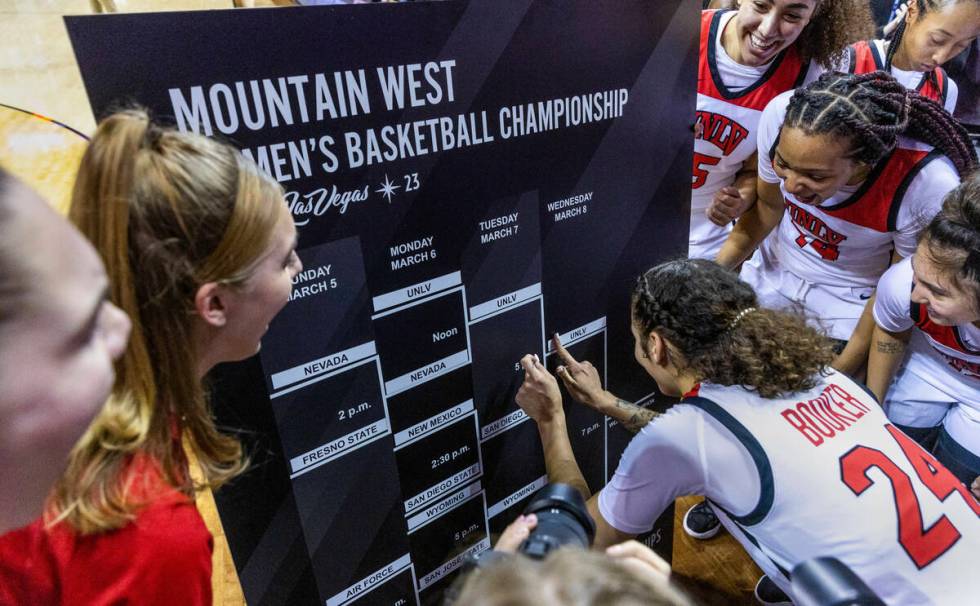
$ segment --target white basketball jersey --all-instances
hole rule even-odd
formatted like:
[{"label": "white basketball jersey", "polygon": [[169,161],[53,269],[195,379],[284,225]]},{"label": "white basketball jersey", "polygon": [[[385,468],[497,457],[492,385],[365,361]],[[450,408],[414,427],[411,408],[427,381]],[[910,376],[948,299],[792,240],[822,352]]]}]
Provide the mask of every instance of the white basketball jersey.
[{"label": "white basketball jersey", "polygon": [[[779,258],[782,264],[799,277],[812,282],[858,287],[873,286],[890,263],[899,208],[902,204],[909,182],[940,155],[911,147],[897,149],[879,163],[857,191],[842,199],[832,198],[820,207],[802,203],[785,190],[785,182],[779,184],[784,197],[785,213],[773,237],[765,242]],[[922,228],[935,211],[930,209],[930,215],[923,217]]]},{"label": "white basketball jersey", "polygon": [[[938,66],[930,72],[922,72],[901,70],[892,65],[889,72],[905,87],[942,104],[949,113],[954,113],[958,98],[958,88],[955,82],[949,78],[944,69]],[[884,40],[858,41],[847,48],[847,53],[837,71],[855,74],[863,74],[885,69],[885,60],[888,50],[888,42]]]},{"label": "white basketball jersey", "polygon": [[813,389],[782,400],[766,400],[741,387],[723,387],[706,384],[680,403],[697,407],[721,423],[750,454],[759,477],[759,499],[751,511],[719,512],[722,520],[773,580],[788,589],[786,573],[803,561],[822,556],[834,556],[848,566],[888,604],[975,604],[976,590],[968,571],[973,569],[980,546],[980,505],[966,487],[921,447],[890,424],[875,400],[859,385],[840,373],[832,372]]},{"label": "white basketball jersey", "polygon": [[705,213],[716,191],[733,183],[736,174],[756,149],[757,128],[763,108],[778,94],[802,84],[807,77],[809,63],[801,60],[795,48],[791,47],[775,58],[767,70],[752,84],[736,91],[730,90],[721,79],[718,54],[724,52],[718,41],[724,25],[734,12],[709,10],[702,13],[692,189],[690,245],[690,257],[714,258],[731,228],[718,226],[706,218]]},{"label": "white basketball jersey", "polygon": [[779,225],[761,247],[778,259],[778,264],[798,277],[811,283],[851,287],[873,287],[889,265],[893,247],[904,257],[914,253],[918,233],[939,210],[943,196],[960,182],[951,162],[945,156],[924,143],[900,136],[897,147],[878,162],[857,189],[850,193],[841,191],[817,206],[803,203],[785,190],[785,183],[776,175],[772,164],[791,93],[783,93],[767,106],[760,123],[758,145],[760,179],[772,183],[779,183],[786,211]]},{"label": "white basketball jersey", "polygon": [[874,310],[875,322],[887,331],[900,332],[915,327],[910,340],[908,357],[903,372],[912,372],[916,380],[923,381],[946,395],[950,400],[970,407],[974,418],[980,423],[980,328],[970,324],[959,326],[940,326],[930,319],[926,306],[911,301],[913,282],[912,258],[892,266],[880,279]]}]

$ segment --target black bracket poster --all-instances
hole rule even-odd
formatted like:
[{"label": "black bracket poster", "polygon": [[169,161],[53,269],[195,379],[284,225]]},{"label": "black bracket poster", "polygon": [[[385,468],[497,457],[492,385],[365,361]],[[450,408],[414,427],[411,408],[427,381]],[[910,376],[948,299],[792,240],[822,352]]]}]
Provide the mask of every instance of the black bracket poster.
[{"label": "black bracket poster", "polygon": [[[484,550],[547,480],[537,430],[513,401],[523,376],[516,362],[529,352],[557,365],[548,338],[555,333],[576,357],[592,361],[617,395],[655,405],[655,384],[633,360],[627,295],[641,270],[686,251],[699,5],[689,0],[462,0],[349,6],[76,17],[65,20],[96,117],[135,101],[183,129],[230,140],[281,183],[299,231],[303,272],[297,276],[289,304],[270,326],[258,356],[214,371],[215,410],[223,427],[240,431],[253,456],[252,470],[216,494],[222,519],[249,604],[434,604],[466,554]],[[593,490],[607,482],[630,435],[616,424],[567,398],[569,426],[576,455]],[[670,557],[671,521],[669,511],[654,530],[653,544]]]}]

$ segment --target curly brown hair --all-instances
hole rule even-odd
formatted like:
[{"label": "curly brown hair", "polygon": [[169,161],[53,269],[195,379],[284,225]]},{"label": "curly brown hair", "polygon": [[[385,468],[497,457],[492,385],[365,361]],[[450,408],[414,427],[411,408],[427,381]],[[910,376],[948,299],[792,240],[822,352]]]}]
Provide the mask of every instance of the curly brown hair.
[{"label": "curly brown hair", "polygon": [[796,45],[803,58],[812,60],[825,67],[832,67],[843,54],[847,46],[855,42],[872,38],[876,31],[868,2],[851,0],[819,0],[814,15],[797,40]]},{"label": "curly brown hair", "polygon": [[711,261],[700,259],[682,259],[664,263],[649,270],[638,279],[632,295],[632,317],[642,335],[657,330],[674,351],[673,361],[682,370],[692,370],[698,379],[725,386],[740,385],[767,399],[811,388],[816,384],[818,375],[826,368],[834,357],[831,338],[808,326],[801,316],[792,313],[760,308],[754,290],[736,275]]}]

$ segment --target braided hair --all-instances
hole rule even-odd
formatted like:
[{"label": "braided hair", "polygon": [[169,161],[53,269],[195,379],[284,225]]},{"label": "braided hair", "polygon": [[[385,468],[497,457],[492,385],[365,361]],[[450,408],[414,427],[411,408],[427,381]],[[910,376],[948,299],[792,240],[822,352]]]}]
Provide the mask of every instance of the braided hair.
[{"label": "braided hair", "polygon": [[[895,30],[892,32],[888,48],[885,59],[884,69],[890,72],[894,55],[901,45],[907,27],[908,15],[901,19]],[[937,0],[908,0],[909,3],[915,3],[921,15],[928,5],[933,5],[929,7],[933,9]]]},{"label": "braided hair", "polygon": [[823,134],[850,139],[852,144],[850,158],[873,166],[896,147],[898,135],[903,135],[929,144],[949,157],[962,180],[977,167],[977,154],[965,129],[938,103],[907,89],[887,72],[878,71],[856,75],[827,72],[810,85],[796,90],[789,101],[783,126],[800,129],[808,135]]},{"label": "braided hair", "polygon": [[944,200],[942,209],[931,221],[920,236],[920,242],[925,245],[931,260],[953,283],[959,289],[973,294],[973,310],[980,312],[980,174],[975,174],[947,194]]},{"label": "braided hair", "polygon": [[[741,385],[769,399],[813,387],[817,376],[833,359],[830,339],[807,325],[802,317],[791,313],[759,308],[755,292],[735,274],[710,261],[701,259],[682,259],[664,263],[649,270],[639,278],[632,294],[632,318],[642,336],[656,330],[669,344],[668,352],[679,369],[692,370],[698,379],[721,385]],[[646,352],[646,338],[642,344]]]}]

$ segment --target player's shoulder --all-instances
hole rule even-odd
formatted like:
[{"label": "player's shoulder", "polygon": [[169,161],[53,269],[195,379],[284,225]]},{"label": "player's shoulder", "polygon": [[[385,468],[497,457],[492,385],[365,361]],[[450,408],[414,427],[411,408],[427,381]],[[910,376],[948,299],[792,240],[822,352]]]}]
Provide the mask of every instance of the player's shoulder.
[{"label": "player's shoulder", "polygon": [[944,153],[928,143],[901,134],[897,139],[896,149],[902,152],[914,154],[920,157],[921,170],[930,178],[939,178],[959,180],[958,173],[954,164]]},{"label": "player's shoulder", "polygon": [[693,409],[692,413],[727,427],[744,412],[752,410],[761,405],[765,406],[768,401],[753,390],[740,385],[721,385],[707,382],[699,385],[696,391],[688,394],[681,400],[681,404]]},{"label": "player's shoulder", "polygon": [[886,314],[896,320],[907,316],[913,279],[912,256],[891,266],[881,277],[877,286],[874,310],[875,317],[880,323],[886,321]]},{"label": "player's shoulder", "polygon": [[640,431],[637,435],[642,435],[653,436],[662,434],[671,435],[679,429],[686,427],[690,420],[700,414],[697,407],[687,406],[683,398],[680,402],[672,406],[662,413],[657,415],[645,426]]},{"label": "player's shoulder", "polygon": [[953,188],[960,182],[960,178],[955,166],[951,160],[945,154],[937,153],[933,150],[931,154],[932,158],[924,159],[925,163],[922,168],[922,179],[926,179],[931,182],[936,180],[937,186]]},{"label": "player's shoulder", "polygon": [[914,160],[904,178],[908,189],[917,192],[917,198],[925,198],[929,206],[935,206],[937,201],[941,200],[944,195],[960,183],[960,177],[956,167],[948,156],[926,143],[900,135],[898,140],[897,151],[907,155],[911,155]]},{"label": "player's shoulder", "polygon": [[907,298],[909,292],[911,292],[911,287],[913,279],[913,267],[912,269],[913,258],[909,257],[891,266],[882,276],[879,282],[878,290],[885,289],[890,291],[895,290],[901,293]]},{"label": "player's shoulder", "polygon": [[723,385],[707,382],[702,382],[693,390],[684,396],[681,402],[685,402],[698,404],[706,400],[717,402],[723,400],[751,400],[759,398],[756,393],[740,385]]},{"label": "player's shoulder", "polygon": [[947,111],[952,112],[955,108],[958,97],[958,85],[954,79],[944,72],[945,76],[946,92],[946,99],[952,101],[952,107],[946,107]]},{"label": "player's shoulder", "polygon": [[631,444],[631,448],[640,451],[661,451],[665,449],[671,451],[686,451],[694,446],[702,434],[703,421],[711,416],[705,412],[701,406],[691,404],[687,397],[654,418],[638,432]]},{"label": "player's shoulder", "polygon": [[910,286],[913,278],[913,255],[893,264],[884,272],[883,277],[887,276],[890,281],[900,281]]},{"label": "player's shoulder", "polygon": [[763,110],[759,122],[759,142],[760,154],[763,149],[767,151],[774,145],[785,117],[787,111],[787,107],[794,91],[789,90],[776,95],[766,106]]},{"label": "player's shoulder", "polygon": [[795,89],[790,89],[782,92],[773,97],[771,101],[766,106],[762,113],[764,121],[768,116],[770,120],[777,120],[781,123],[786,113],[788,105],[792,96],[795,92]]}]

